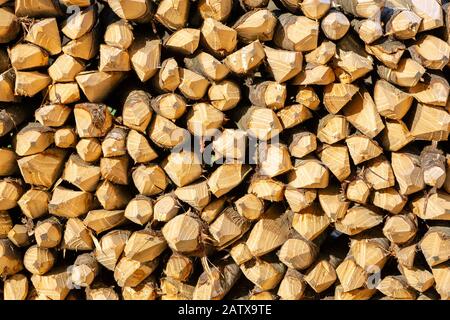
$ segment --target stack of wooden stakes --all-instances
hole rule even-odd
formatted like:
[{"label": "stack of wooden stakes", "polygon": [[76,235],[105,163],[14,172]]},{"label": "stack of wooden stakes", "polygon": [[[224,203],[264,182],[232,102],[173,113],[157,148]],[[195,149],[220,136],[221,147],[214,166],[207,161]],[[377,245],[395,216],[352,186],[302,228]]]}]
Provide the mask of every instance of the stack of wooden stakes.
[{"label": "stack of wooden stakes", "polygon": [[450,126],[449,84],[445,75],[450,65],[450,6],[443,0],[205,0],[58,0],[0,0],[0,299],[437,299],[450,299],[450,157],[447,143]]}]

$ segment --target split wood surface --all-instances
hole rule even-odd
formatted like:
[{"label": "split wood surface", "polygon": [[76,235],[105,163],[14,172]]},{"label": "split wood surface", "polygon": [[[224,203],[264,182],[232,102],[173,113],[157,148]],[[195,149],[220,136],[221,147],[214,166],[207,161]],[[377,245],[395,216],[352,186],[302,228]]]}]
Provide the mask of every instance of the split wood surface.
[{"label": "split wood surface", "polygon": [[75,0],[0,0],[0,300],[106,299],[110,300],[199,299],[339,299],[450,299],[450,155],[448,145],[450,110],[448,73],[450,69],[450,4],[443,0]]}]

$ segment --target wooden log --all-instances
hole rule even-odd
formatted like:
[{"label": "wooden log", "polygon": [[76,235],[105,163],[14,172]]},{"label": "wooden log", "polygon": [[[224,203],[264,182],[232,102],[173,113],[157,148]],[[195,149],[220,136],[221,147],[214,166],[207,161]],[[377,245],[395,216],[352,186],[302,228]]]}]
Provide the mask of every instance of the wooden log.
[{"label": "wooden log", "polygon": [[233,28],[231,28],[222,23],[211,18],[206,18],[203,22],[202,26],[200,30],[201,31],[202,41],[204,45],[212,54],[217,56],[222,57],[226,56],[232,53],[235,49],[237,45],[237,31]]},{"label": "wooden log", "polygon": [[248,193],[251,193],[255,195],[259,198],[264,200],[273,201],[283,201],[285,185],[281,182],[271,178],[265,177],[259,177],[257,176],[252,179],[248,188]]},{"label": "wooden log", "polygon": [[329,66],[322,65],[308,64],[297,76],[292,79],[292,84],[297,85],[327,85],[335,81],[335,75],[332,68],[328,67]]},{"label": "wooden log", "polygon": [[13,227],[13,223],[11,217],[7,211],[0,211],[0,237],[3,238],[7,238],[7,236],[9,232]]},{"label": "wooden log", "polygon": [[49,86],[48,92],[49,100],[52,103],[70,104],[71,103],[78,102],[80,99],[80,93],[79,88],[76,82],[70,82],[68,83],[55,83]]},{"label": "wooden log", "polygon": [[62,237],[62,226],[58,219],[53,217],[43,221],[39,221],[34,230],[34,234],[37,245],[42,248],[53,248],[59,245],[61,241]]},{"label": "wooden log", "polygon": [[[449,132],[450,114],[440,107],[418,103],[416,108],[410,130],[412,135],[419,140],[433,140],[440,141],[448,139]],[[437,122],[436,119],[441,119]]]},{"label": "wooden log", "polygon": [[124,300],[156,300],[157,296],[157,290],[155,281],[149,277],[141,282],[139,285],[134,287],[128,286],[123,287],[122,294]]},{"label": "wooden log", "polygon": [[320,161],[313,159],[297,160],[293,170],[288,173],[288,185],[295,188],[324,188],[328,186],[329,174],[327,169]]},{"label": "wooden log", "polygon": [[224,115],[221,111],[214,108],[211,104],[205,103],[195,103],[189,111],[187,115],[187,128],[193,135],[203,137],[208,137],[213,135],[222,125],[224,121]]},{"label": "wooden log", "polygon": [[19,43],[13,47],[9,51],[9,55],[12,66],[17,70],[24,70],[48,66],[48,55],[46,51],[37,46],[33,44]]},{"label": "wooden log", "polygon": [[390,119],[399,120],[403,118],[411,107],[413,100],[412,96],[400,90],[388,82],[384,80],[378,80],[375,85],[374,90],[374,100],[378,111],[380,115]]},{"label": "wooden log", "polygon": [[305,86],[304,87],[300,87],[295,98],[295,101],[311,110],[316,110],[318,109],[320,104],[320,100],[313,87]]},{"label": "wooden log", "polygon": [[368,44],[372,43],[377,40],[383,36],[383,29],[380,20],[380,13],[370,18],[358,21],[359,20],[352,20],[351,24],[352,26],[358,34],[361,39],[364,43]]},{"label": "wooden log", "polygon": [[208,180],[208,186],[211,192],[217,197],[224,195],[237,186],[243,181],[246,175],[250,172],[251,168],[247,165],[240,163],[226,163],[221,166],[212,173]]},{"label": "wooden log", "polygon": [[151,13],[153,9],[154,4],[152,2],[145,0],[139,0],[135,1],[129,0],[122,1],[116,0],[108,0],[108,4],[117,16],[118,16],[122,19],[134,21],[138,23],[142,23],[149,22],[152,16]]},{"label": "wooden log", "polygon": [[48,16],[57,16],[61,15],[61,12],[59,6],[51,1],[45,0],[40,0],[37,5],[31,1],[23,0],[18,0],[15,5],[15,12],[17,16],[27,16],[31,17]]},{"label": "wooden log", "polygon": [[116,227],[121,224],[125,221],[124,212],[123,210],[114,210],[110,211],[102,209],[97,210],[93,210],[89,211],[87,215],[84,219],[83,222],[87,227],[91,229],[98,234]]},{"label": "wooden log", "polygon": [[250,87],[249,98],[252,104],[259,107],[263,107],[270,108],[275,110],[283,108],[286,98],[287,94],[286,90],[286,86],[273,81],[266,81]]},{"label": "wooden log", "polygon": [[136,38],[129,49],[130,62],[132,67],[135,71],[138,77],[143,83],[155,75],[160,64],[161,48],[161,40],[142,38]]},{"label": "wooden log", "polygon": [[429,266],[433,267],[448,260],[449,259],[448,250],[448,245],[450,241],[449,235],[449,231],[448,227],[441,227],[437,226],[435,227],[431,227],[428,231],[423,237],[419,244],[421,250]]},{"label": "wooden log", "polygon": [[124,75],[122,72],[112,72],[90,71],[85,71],[80,73],[75,77],[76,81],[83,92],[87,98],[91,103],[97,103],[103,101],[107,95],[111,93],[113,89],[117,86],[122,79]]},{"label": "wooden log", "polygon": [[404,267],[400,265],[398,267],[402,274],[405,278],[409,286],[420,292],[425,292],[434,285],[434,279],[432,273],[428,270],[415,267],[411,268]]},{"label": "wooden log", "polygon": [[224,60],[225,65],[233,72],[237,74],[247,74],[254,69],[260,65],[263,61],[265,57],[264,49],[261,43],[257,40],[238,50],[231,54],[227,56]]},{"label": "wooden log", "polygon": [[100,159],[102,150],[101,149],[101,145],[97,139],[95,138],[83,138],[85,139],[80,139],[76,146],[77,153],[81,159],[87,162],[94,162]]},{"label": "wooden log", "polygon": [[447,102],[447,96],[450,90],[450,86],[445,78],[438,75],[431,74],[424,82],[417,85],[409,89],[409,93],[421,103],[434,105],[439,106],[445,106]]},{"label": "wooden log", "polygon": [[109,270],[114,271],[115,266],[125,247],[127,241],[131,234],[131,232],[127,230],[114,230],[105,234],[96,245],[96,248],[94,253],[96,258],[99,263]]},{"label": "wooden log", "polygon": [[394,188],[390,187],[392,188],[388,188],[380,190],[376,190],[373,195],[372,203],[376,206],[391,213],[396,214],[400,213],[406,204],[407,199]]},{"label": "wooden log", "polygon": [[359,134],[355,134],[346,138],[346,142],[349,152],[354,164],[359,164],[365,161],[367,161],[377,157],[382,154],[383,150],[376,142],[368,138],[364,135]]},{"label": "wooden log", "polygon": [[199,249],[201,245],[200,240],[200,236],[202,227],[198,219],[194,218],[188,214],[183,214],[177,216],[164,225],[162,229],[162,233],[168,244],[171,249],[180,253],[189,254]]},{"label": "wooden log", "polygon": [[336,185],[331,185],[324,189],[318,190],[318,197],[320,205],[322,209],[330,220],[334,222],[343,218],[347,212],[348,209],[351,203],[344,198],[341,191]]},{"label": "wooden log", "polygon": [[407,153],[393,152],[391,160],[393,171],[400,188],[400,193],[404,195],[408,195],[423,189],[425,187],[423,175],[423,170],[420,166],[420,162],[419,157],[413,154]]},{"label": "wooden log", "polygon": [[245,242],[246,241],[240,240],[237,244],[233,245],[230,251],[230,254],[233,259],[238,265],[242,265],[244,263],[253,259],[253,257]]},{"label": "wooden log", "polygon": [[282,279],[285,272],[286,268],[283,263],[271,262],[260,259],[253,259],[245,263],[240,266],[241,270],[247,279],[251,281],[257,287],[262,290],[270,290],[274,288],[279,284]]},{"label": "wooden log", "polygon": [[332,11],[327,14],[321,21],[321,28],[326,37],[331,40],[338,40],[344,37],[348,31],[350,27],[350,22],[346,16],[342,13],[338,11]]},{"label": "wooden log", "polygon": [[143,225],[150,221],[153,217],[153,204],[150,198],[143,196],[138,195],[131,200],[127,205],[125,211],[125,217],[129,220],[140,225]]},{"label": "wooden log", "polygon": [[22,224],[15,224],[9,231],[7,235],[8,238],[15,246],[19,247],[23,247],[29,244],[29,240],[28,229],[26,225]]},{"label": "wooden log", "polygon": [[364,178],[373,189],[378,190],[394,186],[395,184],[395,176],[390,162],[386,160],[387,159],[382,156],[373,159],[368,161],[367,167],[364,171]]},{"label": "wooden log", "polygon": [[28,293],[29,287],[28,280],[26,276],[22,274],[15,274],[5,280],[4,285],[4,300],[26,300]]},{"label": "wooden log", "polygon": [[422,219],[429,220],[449,220],[450,216],[449,215],[448,206],[447,202],[449,198],[448,194],[438,191],[438,192],[428,195],[419,196],[412,199],[411,204],[412,208],[412,212]]},{"label": "wooden log", "polygon": [[177,146],[184,142],[187,138],[189,134],[187,130],[178,126],[171,121],[159,115],[155,115],[155,116],[148,129],[148,134],[151,140],[157,145],[164,148],[172,148]]},{"label": "wooden log", "polygon": [[89,60],[96,56],[98,52],[99,48],[99,43],[97,42],[99,38],[98,30],[95,27],[92,31],[87,33],[79,38],[70,41],[61,48],[64,53],[80,59]]},{"label": "wooden log", "polygon": [[226,196],[213,200],[208,204],[201,210],[200,216],[202,220],[209,224],[217,217],[224,207],[225,206],[225,202],[228,200]]},{"label": "wooden log", "polygon": [[43,126],[39,123],[30,123],[18,132],[16,136],[15,149],[16,153],[20,156],[26,156],[36,154],[42,152],[54,142],[54,133],[52,129]]},{"label": "wooden log", "polygon": [[354,235],[362,232],[362,231],[370,229],[378,225],[383,222],[383,216],[378,212],[367,207],[356,205],[349,209],[343,218],[335,222],[335,226],[336,230],[349,235]]},{"label": "wooden log", "polygon": [[209,87],[208,92],[208,97],[212,106],[221,111],[227,111],[236,107],[241,99],[241,91],[239,87],[234,81],[225,80],[217,83],[214,83]]},{"label": "wooden log", "polygon": [[322,118],[319,122],[317,133],[317,137],[321,142],[329,144],[333,144],[347,137],[349,132],[349,126],[347,121],[345,117],[340,115],[335,115],[329,114]]},{"label": "wooden log", "polygon": [[380,116],[377,111],[376,106],[371,96],[367,91],[363,91],[361,95],[356,95],[346,106],[343,111],[346,118],[350,123],[365,135],[369,137],[369,138],[373,138],[381,132],[385,127],[382,121]]},{"label": "wooden log", "polygon": [[360,178],[357,178],[351,181],[350,181],[346,187],[346,191],[345,195],[348,200],[356,202],[360,204],[366,204],[371,191],[369,186],[364,180]]},{"label": "wooden log", "polygon": [[342,286],[338,285],[335,290],[334,295],[335,293],[335,299],[338,300],[368,300],[375,294],[376,290],[377,289],[372,289],[364,288],[364,287],[349,291],[345,292]]},{"label": "wooden log", "polygon": [[238,213],[245,218],[249,220],[258,220],[264,212],[264,202],[257,197],[253,194],[246,194],[234,202],[235,206]]},{"label": "wooden log", "polygon": [[175,196],[169,193],[158,198],[155,202],[153,206],[153,216],[154,220],[164,222],[168,222],[178,214],[180,207]]},{"label": "wooden log", "polygon": [[74,112],[75,119],[77,132],[80,138],[84,138],[103,137],[109,131],[112,124],[112,116],[107,106],[103,104],[89,103],[83,103],[75,105]]},{"label": "wooden log", "polygon": [[184,60],[185,66],[189,69],[206,77],[211,80],[218,81],[223,79],[229,74],[229,69],[221,62],[212,55],[208,53],[202,51],[195,55],[191,58],[185,58]]},{"label": "wooden log", "polygon": [[316,293],[320,293],[324,291],[330,287],[337,279],[336,271],[335,270],[337,263],[331,258],[329,262],[326,258],[320,258],[320,260],[316,263],[309,269],[305,275],[304,279],[308,284]]},{"label": "wooden log", "polygon": [[317,48],[318,44],[319,26],[318,22],[303,16],[298,16],[288,13],[284,13],[278,17],[279,23],[276,28],[274,33],[273,40],[276,46],[285,50],[299,51],[303,52],[313,50]]},{"label": "wooden log", "polygon": [[13,40],[18,34],[20,30],[20,25],[18,20],[16,16],[10,8],[6,7],[2,7],[1,9],[0,7],[0,15],[2,22],[2,29],[0,35],[0,43],[7,43]]},{"label": "wooden log", "polygon": [[62,54],[55,60],[48,70],[49,76],[52,78],[53,82],[71,82],[75,81],[75,78],[77,74],[84,70],[85,67],[83,63],[79,61],[75,58],[71,56],[66,54]]},{"label": "wooden log", "polygon": [[318,252],[318,247],[312,242],[304,238],[299,235],[294,233],[292,237],[291,237],[283,244],[278,252],[278,256],[281,262],[290,268],[298,270],[303,270],[311,266],[317,256]]},{"label": "wooden log", "polygon": [[336,3],[339,6],[345,11],[343,12],[349,13],[355,16],[365,18],[369,18],[380,11],[384,5],[384,0],[371,0],[367,1],[361,0],[354,0],[350,1],[342,0],[337,0]]},{"label": "wooden log", "polygon": [[187,23],[189,12],[190,2],[186,0],[178,0],[174,1],[166,0],[162,0],[158,5],[155,15],[156,20],[168,28],[174,30],[182,28]]},{"label": "wooden log", "polygon": [[173,58],[168,58],[162,62],[158,73],[156,73],[153,79],[153,85],[157,88],[162,91],[175,91],[179,85],[181,80],[180,79],[179,69],[177,61]]},{"label": "wooden log", "polygon": [[339,181],[344,181],[351,173],[350,161],[349,150],[346,146],[341,144],[327,145],[323,144],[322,148],[318,151],[319,153],[319,157],[322,162],[333,174]]},{"label": "wooden log", "polygon": [[346,51],[342,49],[338,49],[338,54],[334,60],[336,77],[340,79],[341,82],[346,83],[351,83],[360,78],[364,76],[368,73],[373,70],[373,64],[372,60],[368,58],[358,54],[352,51]]},{"label": "wooden log", "polygon": [[425,72],[425,68],[418,63],[412,59],[408,58],[403,58],[398,62],[398,66],[395,70],[379,64],[377,70],[379,77],[395,85],[406,87],[414,87],[419,81]]},{"label": "wooden log", "polygon": [[404,40],[414,38],[419,30],[422,20],[414,11],[408,10],[395,10],[393,14],[390,17],[386,25],[386,35],[394,35],[397,39]]},{"label": "wooden log", "polygon": [[56,257],[53,252],[48,249],[44,248],[35,245],[28,248],[24,255],[24,261],[23,259],[24,266],[27,270],[33,274],[38,275],[42,275],[46,273],[51,270],[54,265]]},{"label": "wooden log", "polygon": [[64,300],[68,294],[70,290],[69,283],[70,285],[70,274],[66,268],[58,268],[49,273],[42,275],[38,275],[36,274],[31,277],[31,281],[38,294],[47,297],[52,300]]},{"label": "wooden log", "polygon": [[75,261],[71,270],[71,280],[73,285],[81,287],[89,287],[93,282],[99,271],[98,263],[92,253],[85,253],[78,256]]},{"label": "wooden log", "polygon": [[325,213],[322,209],[317,203],[313,203],[312,205],[302,210],[298,213],[294,214],[292,222],[292,227],[304,238],[311,241],[318,237],[321,233],[325,231],[331,222],[329,217]]},{"label": "wooden log", "polygon": [[59,127],[63,125],[66,121],[71,113],[71,109],[67,106],[62,104],[47,104],[38,108],[35,112],[35,119],[44,126],[53,127]]},{"label": "wooden log", "polygon": [[247,12],[237,20],[233,27],[236,31],[239,39],[244,42],[249,43],[256,40],[264,41],[268,41],[272,40],[276,25],[277,20],[273,13],[269,10],[265,9],[256,9]]},{"label": "wooden log", "polygon": [[301,52],[274,49],[266,46],[265,45],[264,49],[269,69],[273,76],[276,81],[280,83],[284,82],[296,76],[301,70],[302,63],[303,59]]},{"label": "wooden log", "polygon": [[90,287],[86,288],[85,293],[86,291],[86,299],[89,300],[119,300],[119,296],[118,295],[112,287],[107,287],[107,286],[100,283],[95,283]]},{"label": "wooden log", "polygon": [[188,257],[178,253],[172,253],[167,262],[165,267],[164,272],[167,276],[173,279],[180,281],[186,281],[189,277],[193,271],[193,265],[192,260]]},{"label": "wooden log", "polygon": [[384,148],[388,149],[390,151],[397,151],[399,150],[414,140],[414,137],[410,133],[406,125],[402,121],[398,120],[392,120],[386,119],[385,128],[381,137],[382,143]]},{"label": "wooden log", "polygon": [[17,96],[16,97],[14,92],[15,84],[15,72],[13,68],[11,68],[7,70],[0,74],[0,89],[1,87],[0,96],[0,101],[5,102],[15,102],[19,100]]},{"label": "wooden log", "polygon": [[189,28],[185,28],[179,30],[175,32],[167,38],[164,42],[164,47],[177,53],[184,55],[190,55],[194,53],[198,47],[200,42],[201,31],[198,29]]},{"label": "wooden log", "polygon": [[94,248],[93,236],[91,231],[87,228],[83,221],[78,218],[69,218],[66,223],[62,243],[62,247],[67,250],[71,250],[82,251],[86,250],[89,251]]},{"label": "wooden log", "polygon": [[292,157],[301,158],[312,152],[316,150],[317,146],[316,136],[312,132],[302,131],[293,134],[291,142],[289,146],[289,151]]},{"label": "wooden log", "polygon": [[100,44],[100,56],[99,71],[104,72],[127,71],[131,70],[130,62],[130,58],[127,51],[116,47]]},{"label": "wooden log", "polygon": [[198,3],[198,10],[200,14],[203,19],[212,18],[218,21],[223,22],[227,20],[233,8],[233,4],[231,0],[227,0],[223,1],[219,0],[200,0]]},{"label": "wooden log", "polygon": [[61,128],[57,130],[56,130],[54,135],[55,145],[60,148],[71,148],[75,146],[77,141],[77,135],[74,129],[72,128]]},{"label": "wooden log", "polygon": [[126,150],[132,159],[137,163],[143,163],[151,161],[157,158],[159,156],[156,152],[151,146],[145,136],[135,130],[130,130],[127,136],[126,145]]},{"label": "wooden log", "polygon": [[324,65],[328,63],[333,57],[336,53],[336,46],[333,42],[329,41],[322,41],[322,43],[316,48],[310,52],[305,55],[305,60],[307,63]]},{"label": "wooden log", "polygon": [[194,181],[200,177],[202,172],[201,163],[198,155],[192,152],[186,151],[182,150],[184,151],[171,153],[162,163],[161,166],[172,181],[179,187],[184,186]]},{"label": "wooden log", "polygon": [[47,207],[50,200],[50,193],[43,190],[37,189],[32,188],[25,192],[17,202],[23,214],[28,217],[32,219],[38,218],[48,212],[48,208]]},{"label": "wooden log", "polygon": [[383,230],[384,235],[392,242],[398,244],[402,244],[406,243],[414,237],[417,232],[417,221],[414,215],[408,214],[410,215],[396,215],[388,218],[385,223]]},{"label": "wooden log", "polygon": [[153,261],[167,248],[167,244],[161,233],[161,232],[148,229],[144,229],[132,233],[125,246],[124,251],[125,256],[129,259],[144,263]]},{"label": "wooden log", "polygon": [[363,268],[356,263],[354,259],[350,258],[346,258],[337,266],[336,271],[337,278],[338,278],[344,292],[355,290],[361,288],[366,285],[368,279],[368,275]]},{"label": "wooden log", "polygon": [[330,8],[331,4],[331,0],[305,0],[299,4],[300,7],[303,14],[307,17],[314,20],[317,20],[321,18],[327,13]]},{"label": "wooden log", "polygon": [[108,25],[105,31],[104,36],[104,40],[107,45],[119,48],[125,50],[129,48],[132,44],[134,40],[133,29],[131,25],[125,20],[119,20]]},{"label": "wooden log", "polygon": [[20,251],[16,248],[10,240],[6,239],[0,239],[0,276],[8,276],[13,275],[22,270],[23,268],[22,260]]},{"label": "wooden log", "polygon": [[436,290],[439,294],[442,300],[443,299],[449,300],[448,290],[449,264],[449,263],[446,263],[439,265],[432,268],[433,278],[434,276]]},{"label": "wooden log", "polygon": [[415,292],[407,283],[405,277],[401,276],[386,276],[377,286],[377,290],[389,297],[396,299],[400,299],[415,300],[416,296]]},{"label": "wooden log", "polygon": [[287,187],[284,192],[284,196],[291,210],[296,213],[304,209],[313,203],[317,196],[317,193],[315,189],[299,189]]},{"label": "wooden log", "polygon": [[349,253],[354,258],[355,262],[367,272],[371,274],[382,270],[388,260],[390,253],[389,248],[390,244],[387,239],[375,233],[375,235],[369,231],[361,233],[352,238],[350,244],[350,249]]},{"label": "wooden log", "polygon": [[9,176],[13,174],[18,171],[17,161],[16,160],[17,156],[13,150],[8,148],[0,148],[0,176]]},{"label": "wooden log", "polygon": [[359,89],[358,87],[352,84],[338,83],[332,83],[334,84],[327,85],[324,90],[323,102],[327,110],[331,113],[335,114],[339,112],[352,98],[358,91]]},{"label": "wooden log", "polygon": [[129,180],[128,177],[128,170],[129,160],[128,156],[118,156],[120,157],[101,158],[100,163],[100,169],[102,178],[116,184],[127,185]]},{"label": "wooden log", "polygon": [[110,182],[104,179],[98,186],[95,194],[102,207],[106,210],[124,209],[131,198],[131,196],[128,191],[124,186],[115,184]]},{"label": "wooden log", "polygon": [[[51,148],[37,154],[24,157],[17,161],[22,175],[25,182],[34,185],[50,188],[58,178],[62,168],[65,156],[63,149]],[[35,170],[39,167],[39,171]]]},{"label": "wooden log", "polygon": [[180,76],[180,83],[178,88],[183,95],[187,98],[193,100],[199,100],[204,97],[210,84],[208,80],[204,77],[197,73],[193,72],[188,69],[180,68],[179,72]]},{"label": "wooden log", "polygon": [[185,99],[181,96],[177,94],[173,93],[167,93],[158,96],[151,101],[151,106],[154,111],[164,117],[171,120],[175,120],[181,117],[185,113],[186,109],[186,103]]},{"label": "wooden log", "polygon": [[193,286],[171,278],[170,277],[166,277],[161,280],[161,287],[162,295],[161,300],[193,300],[193,294],[195,287]]},{"label": "wooden log", "polygon": [[417,0],[411,0],[412,9],[418,16],[422,18],[422,21],[418,32],[430,30],[442,26],[444,22],[443,19],[443,13],[439,2],[435,0],[431,1],[425,5],[425,4]]},{"label": "wooden log", "polygon": [[238,265],[230,259],[220,261],[212,268],[205,268],[205,271],[200,275],[193,293],[193,300],[219,300],[224,298],[237,281],[240,275],[240,270]]},{"label": "wooden log", "polygon": [[178,187],[174,192],[175,196],[180,200],[188,204],[196,210],[201,211],[211,201],[211,197],[207,182],[208,181],[201,181],[201,182],[190,184],[182,187]]},{"label": "wooden log", "polygon": [[77,11],[71,15],[68,19],[63,22],[61,26],[61,30],[68,38],[72,39],[77,39],[84,35],[88,32],[92,30],[96,22],[97,6],[93,5],[94,6],[90,6],[83,10]]},{"label": "wooden log", "polygon": [[8,210],[13,208],[17,206],[18,201],[24,192],[23,187],[21,180],[10,178],[6,178],[0,181],[0,210]]},{"label": "wooden log", "polygon": [[48,208],[49,212],[55,215],[68,218],[71,217],[78,217],[87,213],[91,208],[93,204],[93,194],[83,191],[78,191],[69,189],[59,186],[54,189],[51,200],[48,204]]},{"label": "wooden log", "polygon": [[49,76],[45,74],[35,71],[16,71],[15,76],[15,94],[23,96],[32,97],[38,93],[43,90],[50,84],[51,80]]}]

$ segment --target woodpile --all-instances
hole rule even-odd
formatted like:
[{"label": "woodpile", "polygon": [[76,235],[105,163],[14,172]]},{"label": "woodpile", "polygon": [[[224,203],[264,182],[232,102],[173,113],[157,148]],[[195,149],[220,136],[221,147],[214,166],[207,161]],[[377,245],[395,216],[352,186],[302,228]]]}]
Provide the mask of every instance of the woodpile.
[{"label": "woodpile", "polygon": [[8,0],[0,2],[0,300],[104,299],[108,300],[201,299],[339,299],[450,299],[450,152],[448,147],[450,109],[448,73],[450,69],[450,5],[444,0],[194,0],[107,0]]}]

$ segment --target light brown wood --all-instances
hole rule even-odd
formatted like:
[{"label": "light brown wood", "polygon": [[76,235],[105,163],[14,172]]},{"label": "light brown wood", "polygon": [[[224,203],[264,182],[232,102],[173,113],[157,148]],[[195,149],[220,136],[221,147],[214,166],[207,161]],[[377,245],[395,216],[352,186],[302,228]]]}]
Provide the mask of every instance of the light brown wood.
[{"label": "light brown wood", "polygon": [[155,15],[156,20],[165,26],[170,29],[179,29],[183,27],[186,23],[188,19],[189,14],[190,2],[187,0],[177,0],[173,1],[169,0],[162,0],[158,5]]},{"label": "light brown wood", "polygon": [[245,277],[253,283],[260,289],[265,290],[270,290],[274,288],[279,284],[283,277],[286,267],[282,263],[272,262],[267,261],[260,259],[253,259],[245,263],[240,266],[241,270]]},{"label": "light brown wood", "polygon": [[4,300],[26,300],[28,294],[29,286],[28,280],[26,276],[22,274],[17,274],[12,276],[5,280],[4,285]]},{"label": "light brown wood", "polygon": [[69,286],[70,282],[70,274],[66,268],[58,268],[49,273],[42,275],[38,275],[36,274],[31,277],[31,281],[38,294],[46,297],[52,300],[64,300],[68,294],[70,290]]},{"label": "light brown wood", "polygon": [[201,224],[197,219],[192,217],[187,214],[183,214],[177,216],[164,225],[162,229],[162,233],[168,244],[170,248],[177,252],[182,253],[188,254],[193,252],[199,249],[200,245],[199,239],[201,232]]},{"label": "light brown wood", "polygon": [[30,273],[38,275],[42,275],[46,273],[51,270],[55,262],[56,257],[53,252],[48,249],[44,248],[34,245],[27,249],[24,255],[24,266]]},{"label": "light brown wood", "polygon": [[109,270],[114,271],[115,266],[125,247],[127,241],[131,234],[131,232],[127,230],[113,230],[103,235],[96,246],[95,253],[94,253],[97,260],[102,265]]},{"label": "light brown wood", "polygon": [[208,187],[207,181],[202,181],[197,183],[193,183],[182,187],[178,187],[174,192],[175,196],[180,200],[188,204],[195,209],[201,211],[209,202],[210,204],[211,198],[210,191]]},{"label": "light brown wood", "polygon": [[62,246],[64,249],[81,251],[94,249],[94,245],[92,232],[87,228],[83,221],[78,218],[69,218],[66,223],[62,242]]},{"label": "light brown wood", "polygon": [[52,197],[48,205],[48,210],[51,214],[63,217],[70,218],[78,217],[87,213],[91,208],[93,204],[93,195],[90,193],[84,191],[72,190],[61,186],[57,186],[54,190]]},{"label": "light brown wood", "polygon": [[325,16],[321,21],[321,28],[326,37],[331,40],[338,40],[345,36],[350,27],[350,22],[346,16],[342,13],[338,11],[332,11]]},{"label": "light brown wood", "polygon": [[10,241],[15,245],[18,247],[22,247],[27,245],[29,244],[29,240],[30,238],[28,234],[29,231],[26,225],[22,224],[15,224],[8,232],[7,236]]},{"label": "light brown wood", "polygon": [[138,261],[144,263],[149,262],[154,260],[167,248],[167,244],[161,233],[161,232],[148,229],[144,229],[132,233],[130,237],[127,241],[124,250],[124,254],[129,260],[133,260]]},{"label": "light brown wood", "polygon": [[225,65],[233,72],[237,74],[247,74],[263,62],[265,55],[264,49],[262,45],[259,40],[255,41],[227,56],[224,60]]},{"label": "light brown wood", "polygon": [[98,186],[96,190],[95,195],[103,208],[106,210],[124,209],[131,198],[129,191],[125,186],[120,185],[112,183],[104,179]]},{"label": "light brown wood", "polygon": [[158,70],[157,69],[160,63],[161,47],[161,42],[160,40],[141,38],[139,38],[134,40],[129,50],[130,61],[132,67],[135,71],[139,79],[143,82],[145,82],[156,74]]},{"label": "light brown wood", "polygon": [[278,17],[279,23],[276,28],[273,39],[274,43],[279,47],[286,50],[301,51],[301,52],[314,50],[318,47],[319,24],[318,22],[303,16],[296,16],[286,12]]},{"label": "light brown wood", "polygon": [[143,196],[135,196],[127,205],[125,211],[125,217],[129,220],[133,222],[138,224],[143,225],[148,222],[153,218],[153,204],[150,198]]},{"label": "light brown wood", "polygon": [[105,31],[104,38],[106,44],[110,46],[117,47],[125,50],[129,48],[134,41],[133,30],[132,26],[125,20],[119,20],[108,25]]},{"label": "light brown wood", "polygon": [[312,205],[302,210],[298,213],[294,214],[292,222],[292,227],[304,238],[311,241],[318,237],[327,228],[330,223],[330,219],[325,213],[322,209],[317,203],[313,203]]}]

